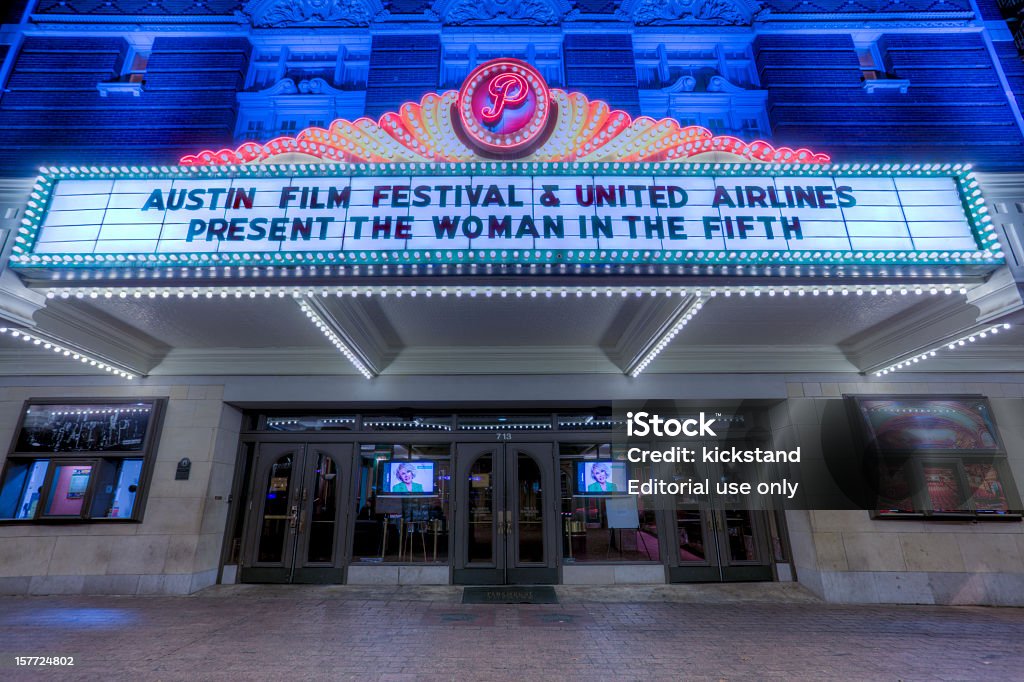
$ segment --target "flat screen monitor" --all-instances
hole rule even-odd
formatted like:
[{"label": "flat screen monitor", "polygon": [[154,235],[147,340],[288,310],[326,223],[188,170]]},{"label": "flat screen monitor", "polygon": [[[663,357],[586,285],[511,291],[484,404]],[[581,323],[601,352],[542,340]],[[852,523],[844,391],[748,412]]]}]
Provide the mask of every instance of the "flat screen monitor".
[{"label": "flat screen monitor", "polygon": [[434,475],[435,465],[434,461],[414,460],[416,461],[388,462],[383,463],[383,475],[381,489],[381,494],[386,495],[417,496],[434,496]]},{"label": "flat screen monitor", "polygon": [[576,494],[583,495],[596,495],[627,494],[629,477],[626,463],[621,461],[600,460],[596,461],[581,461],[576,463]]},{"label": "flat screen monitor", "polygon": [[990,407],[987,400],[981,397],[919,398],[889,398],[855,397],[855,403],[868,449],[881,454],[911,454],[922,451],[959,453],[972,452],[996,452],[1001,449]]}]

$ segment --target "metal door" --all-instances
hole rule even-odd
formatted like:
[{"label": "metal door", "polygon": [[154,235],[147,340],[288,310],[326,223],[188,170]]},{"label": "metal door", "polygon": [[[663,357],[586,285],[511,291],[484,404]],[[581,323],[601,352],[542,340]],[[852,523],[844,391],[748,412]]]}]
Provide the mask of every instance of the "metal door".
[{"label": "metal door", "polygon": [[240,578],[244,582],[293,583],[339,583],[343,580],[347,525],[345,518],[349,506],[346,502],[350,479],[352,448],[350,444],[263,443],[259,445],[254,464]]},{"label": "metal door", "polygon": [[773,577],[768,540],[767,511],[741,508],[744,500],[715,494],[716,482],[733,480],[733,473],[721,467],[700,467],[694,464],[680,463],[676,465],[675,480],[708,480],[711,489],[708,494],[697,496],[678,496],[670,525],[676,529],[674,546],[670,547],[669,582],[770,581]]},{"label": "metal door", "polygon": [[557,581],[557,522],[555,462],[552,444],[505,443],[501,444],[459,444],[456,453],[456,518],[454,582],[458,584],[551,584]]}]

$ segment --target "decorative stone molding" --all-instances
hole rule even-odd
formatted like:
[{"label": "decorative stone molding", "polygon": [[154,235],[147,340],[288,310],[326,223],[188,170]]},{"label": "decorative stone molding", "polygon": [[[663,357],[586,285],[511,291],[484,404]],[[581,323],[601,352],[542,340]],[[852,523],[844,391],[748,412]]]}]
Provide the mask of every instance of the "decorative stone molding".
[{"label": "decorative stone molding", "polygon": [[266,96],[294,95],[307,94],[332,95],[347,96],[346,92],[333,87],[322,78],[317,78],[302,80],[297,83],[291,78],[284,78],[271,86],[254,94]]},{"label": "decorative stone molding", "polygon": [[711,77],[706,88],[708,92],[736,93],[745,93],[749,91],[730,82],[722,76],[717,75]]},{"label": "decorative stone molding", "polygon": [[669,93],[693,92],[696,87],[697,81],[695,77],[691,75],[683,75],[671,85],[662,89],[662,92]]},{"label": "decorative stone molding", "polygon": [[318,25],[367,26],[373,21],[385,18],[387,14],[380,0],[248,0],[242,7],[241,14],[256,28],[276,28],[306,24]]},{"label": "decorative stone molding", "polygon": [[508,24],[541,25],[545,26],[556,25],[567,18],[573,11],[572,5],[566,0],[439,0],[432,5],[432,10],[445,25],[460,26],[488,24]]},{"label": "decorative stone molding", "polygon": [[748,26],[767,12],[759,0],[624,0],[620,8],[616,13],[620,18],[632,21],[635,25],[646,26],[701,24],[732,26]]},{"label": "decorative stone molding", "polygon": [[746,95],[757,93],[766,97],[768,91],[750,90],[732,83],[722,76],[716,74],[709,77],[703,87],[699,87],[705,76],[699,79],[693,75],[688,74],[680,77],[673,84],[661,89],[661,93],[674,94],[700,92]]}]

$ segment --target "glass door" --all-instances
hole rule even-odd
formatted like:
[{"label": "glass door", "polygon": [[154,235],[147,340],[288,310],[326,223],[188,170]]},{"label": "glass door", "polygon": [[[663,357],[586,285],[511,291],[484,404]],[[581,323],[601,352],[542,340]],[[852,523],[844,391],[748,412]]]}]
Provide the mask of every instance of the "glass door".
[{"label": "glass door", "polygon": [[299,583],[341,583],[343,577],[344,555],[342,548],[348,546],[343,537],[347,526],[342,516],[347,508],[339,499],[346,493],[353,447],[346,444],[292,444],[264,443],[259,446],[254,463],[241,572],[242,582]]},{"label": "glass door", "polygon": [[742,499],[738,496],[731,497],[716,494],[716,483],[736,481],[736,471],[723,467],[715,467],[705,470],[692,463],[675,464],[674,480],[708,480],[711,494],[697,496],[681,495],[676,497],[674,515],[677,543],[670,557],[669,576],[671,582],[770,581],[773,577],[768,541],[767,511],[742,508]]},{"label": "glass door", "polygon": [[455,544],[457,548],[453,582],[459,584],[552,584],[557,581],[555,550],[557,542],[556,483],[553,450],[550,444],[507,444],[459,444],[456,455],[456,496],[460,502],[457,510]]}]

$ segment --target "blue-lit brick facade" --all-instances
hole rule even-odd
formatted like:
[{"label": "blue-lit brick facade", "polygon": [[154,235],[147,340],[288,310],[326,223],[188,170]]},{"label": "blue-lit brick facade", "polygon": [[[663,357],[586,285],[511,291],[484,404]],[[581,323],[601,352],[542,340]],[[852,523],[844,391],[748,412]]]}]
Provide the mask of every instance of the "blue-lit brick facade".
[{"label": "blue-lit brick facade", "polygon": [[8,2],[2,56],[4,89],[0,104],[0,174],[25,177],[41,164],[167,164],[200,149],[233,148],[245,140],[264,141],[338,118],[377,117],[427,93],[456,87],[472,66],[495,56],[515,56],[537,65],[551,84],[604,101],[632,115],[668,116],[724,134],[827,152],[837,161],[898,162],[960,161],[991,171],[1019,171],[1024,165],[1021,107],[1024,103],[1024,68],[1014,42],[1015,12],[1011,4],[984,0],[861,1],[735,0],[664,3],[636,0],[537,0],[512,6],[501,2],[338,0],[322,4],[299,0],[32,0],[29,7]]}]

